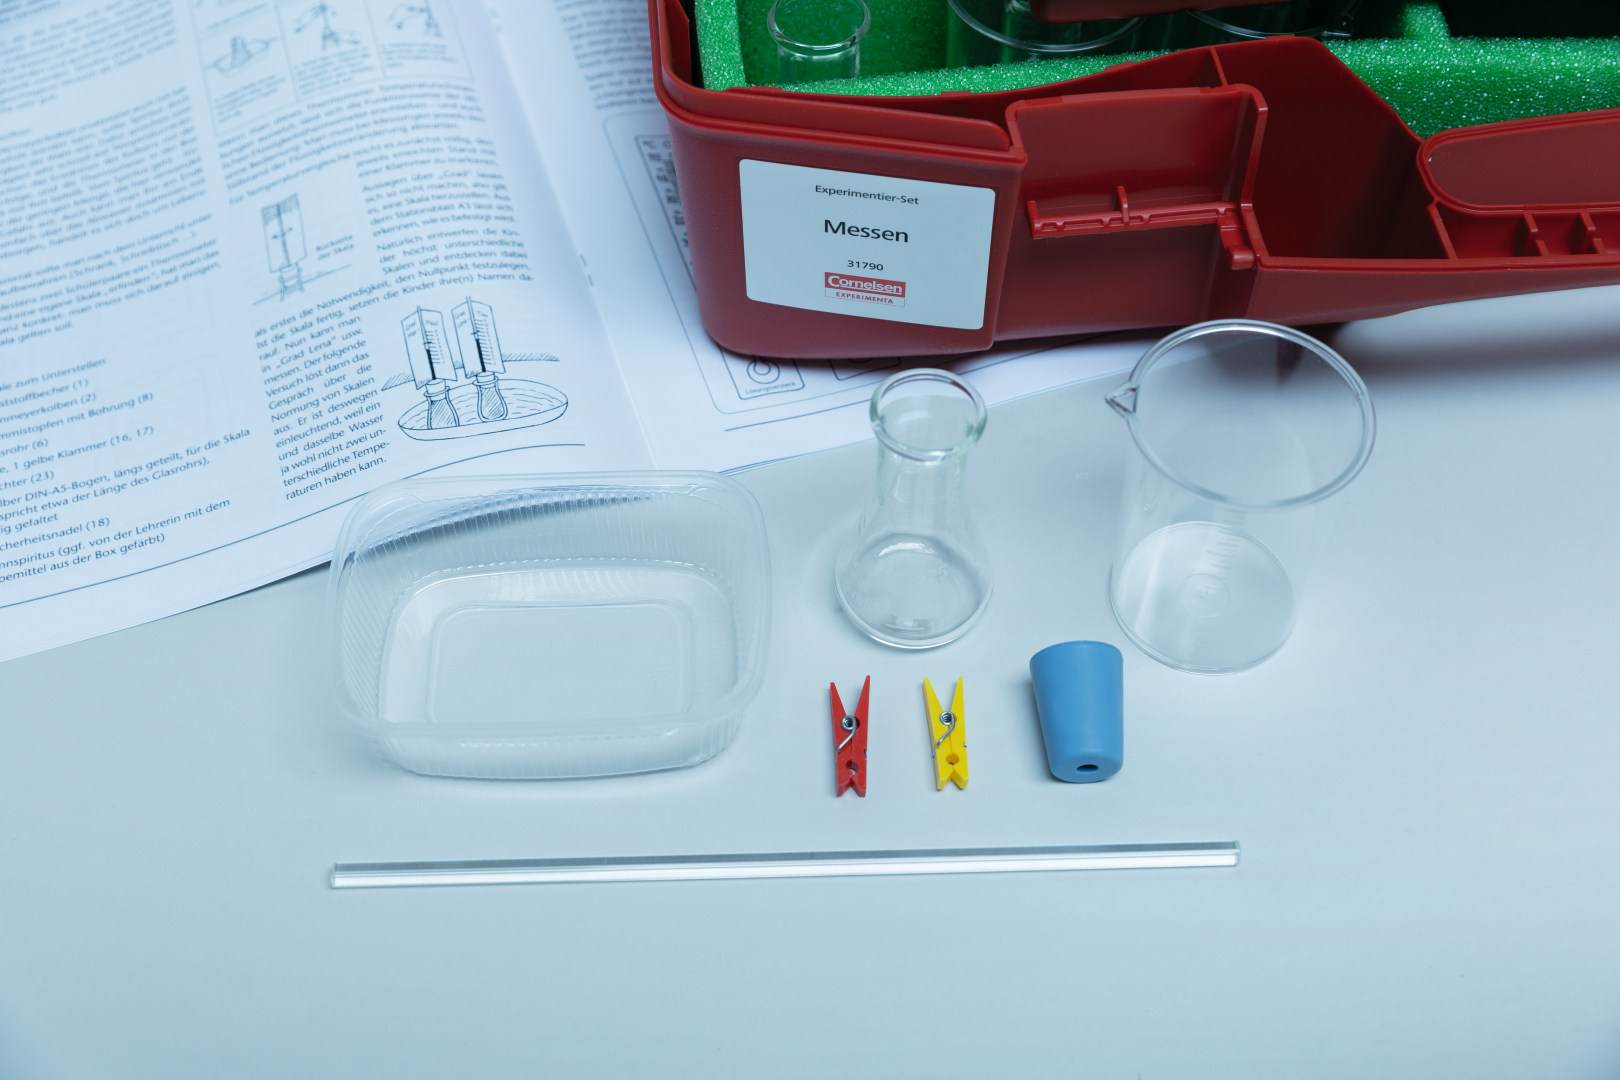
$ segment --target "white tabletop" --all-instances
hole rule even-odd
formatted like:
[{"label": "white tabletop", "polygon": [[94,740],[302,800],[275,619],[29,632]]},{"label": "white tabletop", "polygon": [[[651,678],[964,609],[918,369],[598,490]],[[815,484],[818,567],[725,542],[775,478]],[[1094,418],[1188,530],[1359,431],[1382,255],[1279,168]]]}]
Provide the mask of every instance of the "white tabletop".
[{"label": "white tabletop", "polygon": [[[1124,643],[1104,597],[1126,434],[1093,382],[996,408],[970,467],[974,509],[995,561],[996,593],[984,622],[957,644],[908,654],[863,640],[840,615],[830,561],[873,483],[870,443],[743,474],[766,509],[776,588],[770,670],[735,745],[711,762],[683,771],[604,780],[541,783],[434,780],[399,771],[339,725],[319,683],[324,570],[144,627],[0,665],[0,1074],[8,1077],[1035,1076],[1130,1078],[1600,1077],[1620,1072],[1620,663],[1620,497],[1620,290],[1595,291],[1426,311],[1347,329],[1337,340],[1370,384],[1381,425],[1370,465],[1341,496],[1339,525],[1310,583],[1293,641],[1253,672],[1213,679],[1167,670]],[[330,890],[333,862],[1021,844],[1235,841],[1244,845],[1238,868],[895,878]],[[1125,650],[1126,766],[1105,784],[1063,785],[1048,775],[1028,682],[1027,659],[1042,646],[1079,637],[1115,642]],[[826,683],[854,688],[873,676],[869,798],[834,798]],[[919,687],[965,675],[971,787],[934,792]]]}]

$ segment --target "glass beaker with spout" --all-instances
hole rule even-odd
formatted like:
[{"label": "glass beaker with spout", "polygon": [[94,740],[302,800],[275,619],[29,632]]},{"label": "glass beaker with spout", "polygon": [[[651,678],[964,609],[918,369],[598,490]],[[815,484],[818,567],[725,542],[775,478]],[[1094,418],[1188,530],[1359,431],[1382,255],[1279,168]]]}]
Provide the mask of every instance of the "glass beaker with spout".
[{"label": "glass beaker with spout", "polygon": [[1163,663],[1192,673],[1221,674],[1245,670],[1272,656],[1290,637],[1305,577],[1328,524],[1325,501],[1355,477],[1370,456],[1376,427],[1371,401],[1363,381],[1333,349],[1290,328],[1247,320],[1222,320],[1188,327],[1162,340],[1141,358],[1126,383],[1106,399],[1127,420],[1135,451],[1128,454],[1118,540],[1109,595],[1118,624],[1138,647]]},{"label": "glass beaker with spout", "polygon": [[987,553],[968,511],[965,482],[967,455],[984,430],[988,411],[980,394],[961,378],[941,369],[917,368],[890,377],[873,393],[869,415],[879,446],[876,492],[838,558],[834,577],[842,608],[862,631],[882,643],[905,648],[926,648],[944,644],[966,632],[987,607],[993,585]]}]

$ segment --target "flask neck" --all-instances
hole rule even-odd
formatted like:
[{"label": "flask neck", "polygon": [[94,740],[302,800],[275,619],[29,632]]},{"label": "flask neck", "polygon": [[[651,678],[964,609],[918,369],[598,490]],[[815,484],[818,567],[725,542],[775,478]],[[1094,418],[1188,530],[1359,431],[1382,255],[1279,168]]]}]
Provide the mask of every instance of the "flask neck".
[{"label": "flask neck", "polygon": [[964,506],[967,455],[965,450],[937,460],[923,461],[908,457],[880,444],[878,467],[878,489],[884,499],[918,513],[959,510]]}]

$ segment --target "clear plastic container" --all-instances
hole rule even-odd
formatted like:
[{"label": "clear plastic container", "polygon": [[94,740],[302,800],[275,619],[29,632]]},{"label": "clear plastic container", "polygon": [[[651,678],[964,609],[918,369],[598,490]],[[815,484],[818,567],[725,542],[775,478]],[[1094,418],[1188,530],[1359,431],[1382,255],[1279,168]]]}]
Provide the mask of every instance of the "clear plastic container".
[{"label": "clear plastic container", "polygon": [[762,681],[769,622],[769,562],[762,515],[752,495],[728,477],[699,472],[412,479],[384,486],[355,503],[338,537],[328,589],[326,628],[336,702],[352,724],[402,767],[428,775],[512,779],[598,776],[698,764],[728,746]]}]

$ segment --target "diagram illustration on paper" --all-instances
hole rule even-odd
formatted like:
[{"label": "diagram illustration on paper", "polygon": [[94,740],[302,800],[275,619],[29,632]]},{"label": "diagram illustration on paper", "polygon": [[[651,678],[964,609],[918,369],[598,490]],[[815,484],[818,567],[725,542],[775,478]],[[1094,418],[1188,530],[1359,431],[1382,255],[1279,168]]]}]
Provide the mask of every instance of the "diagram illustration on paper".
[{"label": "diagram illustration on paper", "polygon": [[442,312],[418,307],[401,321],[410,371],[393,376],[382,386],[383,392],[412,381],[424,399],[405,411],[397,423],[403,433],[415,440],[434,440],[497,433],[549,423],[561,417],[568,407],[568,398],[557,388],[537,381],[507,377],[507,363],[557,361],[557,356],[543,353],[502,353],[492,306],[469,298],[452,310],[448,325]]},{"label": "diagram illustration on paper", "polygon": [[274,43],[273,39],[250,39],[244,36],[237,35],[231,37],[229,51],[210,62],[209,66],[223,75],[232,76],[263,58]]},{"label": "diagram illustration on paper", "polygon": [[220,129],[232,128],[304,103],[320,101],[344,90],[390,78],[438,77],[467,80],[472,76],[460,44],[453,11],[436,0],[193,0],[189,7],[215,122]]},{"label": "diagram illustration on paper", "polygon": [[332,20],[336,12],[332,5],[322,2],[307,9],[295,22],[294,29],[296,33],[303,33],[319,24],[321,49],[348,47],[361,44],[358,35],[334,26]]},{"label": "diagram illustration on paper", "polygon": [[347,267],[336,267],[306,276],[301,265],[307,254],[302,213],[298,194],[294,194],[261,210],[262,224],[270,272],[276,279],[276,290],[254,302],[260,303],[270,299],[285,299],[294,292],[302,292],[306,284]]},{"label": "diagram illustration on paper", "polygon": [[400,3],[395,5],[388,17],[388,22],[397,30],[403,30],[416,20],[420,20],[420,29],[423,36],[432,37],[443,37],[443,32],[433,12],[430,0],[421,0],[421,3]]}]

